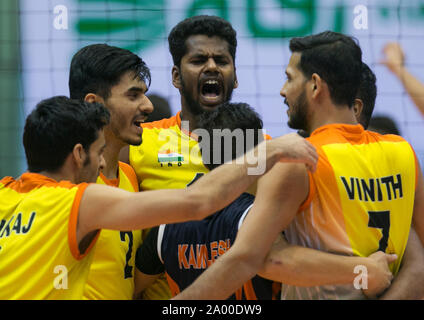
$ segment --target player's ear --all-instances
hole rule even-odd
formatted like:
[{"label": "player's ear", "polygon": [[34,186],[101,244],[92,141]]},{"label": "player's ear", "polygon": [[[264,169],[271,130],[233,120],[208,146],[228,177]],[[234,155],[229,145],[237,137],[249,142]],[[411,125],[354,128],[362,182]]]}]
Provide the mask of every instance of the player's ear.
[{"label": "player's ear", "polygon": [[181,79],[180,68],[175,65],[172,68],[172,82],[175,88],[180,89],[182,88],[181,83]]},{"label": "player's ear", "polygon": [[237,88],[238,86],[238,81],[237,77],[236,70],[234,70],[235,77],[234,84],[234,88]]},{"label": "player's ear", "polygon": [[323,82],[321,78],[317,73],[313,73],[309,82],[309,87],[311,91],[312,94],[311,95],[312,98],[317,98],[323,89]]},{"label": "player's ear", "polygon": [[363,103],[361,99],[356,98],[354,101],[353,105],[353,109],[355,114],[355,116],[358,122],[359,122],[361,113],[362,113],[363,107]]},{"label": "player's ear", "polygon": [[103,103],[104,105],[104,99],[99,96],[99,95],[92,93],[87,93],[84,98],[84,101],[91,103],[97,102],[99,103]]},{"label": "player's ear", "polygon": [[72,158],[77,168],[80,169],[82,168],[86,159],[87,155],[83,146],[81,146],[83,145],[79,143],[75,145],[72,151]]}]

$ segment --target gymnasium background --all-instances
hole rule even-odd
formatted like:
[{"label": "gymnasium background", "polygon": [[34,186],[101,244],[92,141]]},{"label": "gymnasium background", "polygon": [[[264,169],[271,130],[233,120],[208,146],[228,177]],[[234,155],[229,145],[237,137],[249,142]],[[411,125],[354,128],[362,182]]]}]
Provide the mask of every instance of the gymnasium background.
[{"label": "gymnasium background", "polygon": [[1,0],[0,8],[0,177],[7,175],[17,176],[26,169],[25,160],[21,141],[24,119],[39,100],[55,95],[68,95],[68,73],[71,57],[81,47],[91,43],[106,43],[127,48],[140,55],[146,61],[152,72],[152,82],[149,92],[161,95],[168,99],[175,114],[180,106],[178,91],[171,84],[172,59],[168,51],[167,36],[173,26],[186,17],[199,14],[214,14],[229,20],[237,31],[238,41],[236,64],[239,86],[234,92],[233,101],[247,102],[262,115],[267,133],[274,137],[291,131],[287,126],[286,107],[278,93],[284,81],[284,69],[289,59],[288,40],[294,36],[302,36],[330,29],[354,35],[358,39],[363,50],[363,60],[371,66],[377,76],[378,93],[375,114],[386,114],[394,119],[404,137],[413,145],[422,164],[424,159],[424,118],[415,107],[396,78],[381,63],[383,45],[389,41],[399,41],[405,50],[407,67],[424,83],[424,0],[267,0],[67,0]]}]

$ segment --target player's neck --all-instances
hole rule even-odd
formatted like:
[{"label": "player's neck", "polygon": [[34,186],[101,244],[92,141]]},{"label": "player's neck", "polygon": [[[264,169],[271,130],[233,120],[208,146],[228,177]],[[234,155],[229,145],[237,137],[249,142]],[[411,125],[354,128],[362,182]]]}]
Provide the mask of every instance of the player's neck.
[{"label": "player's neck", "polygon": [[118,177],[119,159],[119,155],[120,151],[123,147],[122,145],[112,144],[114,143],[108,144],[108,142],[104,152],[104,157],[106,164],[102,171],[102,174],[108,179],[117,179]]},{"label": "player's neck", "polygon": [[339,106],[331,105],[320,112],[316,112],[312,118],[310,124],[310,128],[308,128],[308,132],[312,132],[316,129],[325,125],[333,124],[338,123],[355,125],[359,122],[357,122],[353,108],[349,108],[348,106]]},{"label": "player's neck", "polygon": [[69,181],[75,184],[80,182],[78,181],[77,180],[76,175],[70,169],[70,168],[65,165],[58,170],[54,172],[48,171],[42,171],[38,173],[58,182],[63,181]]},{"label": "player's neck", "polygon": [[188,108],[182,108],[180,115],[181,119],[181,122],[188,122],[189,124],[189,132],[193,132],[196,128],[197,130],[197,123],[196,116],[190,113],[187,109]]}]

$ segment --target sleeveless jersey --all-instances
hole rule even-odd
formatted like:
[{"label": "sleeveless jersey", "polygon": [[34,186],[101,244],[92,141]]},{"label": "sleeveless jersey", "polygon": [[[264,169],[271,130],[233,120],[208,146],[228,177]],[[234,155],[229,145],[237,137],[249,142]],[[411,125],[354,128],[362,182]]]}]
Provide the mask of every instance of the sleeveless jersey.
[{"label": "sleeveless jersey", "polygon": [[[165,267],[167,277],[173,295],[178,294],[182,290],[189,286],[203,271],[228,250],[234,242],[238,231],[246,215],[252,206],[254,200],[254,196],[244,193],[231,204],[213,215],[201,221],[191,221],[183,223],[163,225],[159,227],[157,242],[158,255]],[[263,300],[272,298],[273,289],[272,291],[273,282],[256,276],[243,285],[231,298],[234,299],[245,299],[252,300],[259,299]]]},{"label": "sleeveless jersey", "polygon": [[[351,125],[334,124],[321,127],[314,131],[308,140],[317,148],[319,158],[316,172],[309,174],[309,197],[285,232],[286,237],[290,243],[334,253],[358,256],[367,256],[379,250],[389,253],[396,253],[399,258],[390,268],[393,274],[397,273],[407,244],[413,211],[417,173],[416,157],[412,147],[403,138],[393,135],[384,135],[364,130],[361,125]],[[333,286],[335,285],[305,288],[282,285],[282,299],[364,299],[361,288],[356,289],[353,284]]]},{"label": "sleeveless jersey", "polygon": [[66,181],[57,182],[43,175],[35,173],[24,173],[17,181],[11,177],[4,177],[0,183],[0,299],[81,299],[89,270],[93,253],[92,248],[99,234],[92,241],[83,254],[79,251],[76,234],[80,200],[88,184],[84,183],[76,185]]},{"label": "sleeveless jersey", "polygon": [[[125,231],[108,230],[102,229],[96,246],[93,260],[87,282],[84,294],[84,299],[97,300],[113,300],[132,299],[134,292],[134,268],[136,251],[142,242],[142,237],[141,230]],[[120,188],[132,192],[138,192],[138,183],[133,169],[128,165],[119,161],[119,168],[118,179],[109,180],[101,173],[97,180],[97,184],[103,184]]]}]

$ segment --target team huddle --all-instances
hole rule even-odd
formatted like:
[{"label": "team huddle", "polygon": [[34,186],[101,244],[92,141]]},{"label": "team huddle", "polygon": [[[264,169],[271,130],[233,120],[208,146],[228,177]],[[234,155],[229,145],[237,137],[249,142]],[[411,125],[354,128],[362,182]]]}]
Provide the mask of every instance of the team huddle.
[{"label": "team huddle", "polygon": [[[263,121],[249,104],[231,102],[232,92],[238,85],[235,64],[237,43],[236,32],[228,21],[218,17],[202,15],[185,19],[176,25],[168,36],[169,48],[173,61],[172,82],[181,97],[181,110],[173,117],[151,122],[146,122],[154,107],[146,95],[152,80],[149,68],[141,58],[128,50],[103,44],[82,47],[71,59],[69,78],[70,97],[56,96],[40,101],[26,119],[23,140],[28,170],[18,178],[5,177],[0,182],[0,299],[241,299],[418,299],[424,297],[423,275],[424,251],[424,188],[421,168],[411,145],[399,135],[381,134],[367,130],[374,107],[377,92],[375,74],[362,60],[362,52],[355,38],[329,31],[290,40],[291,57],[284,71],[286,78],[280,94],[287,107],[288,127],[300,131],[275,138],[263,134]],[[364,268],[366,275],[358,285],[358,265]]]}]

